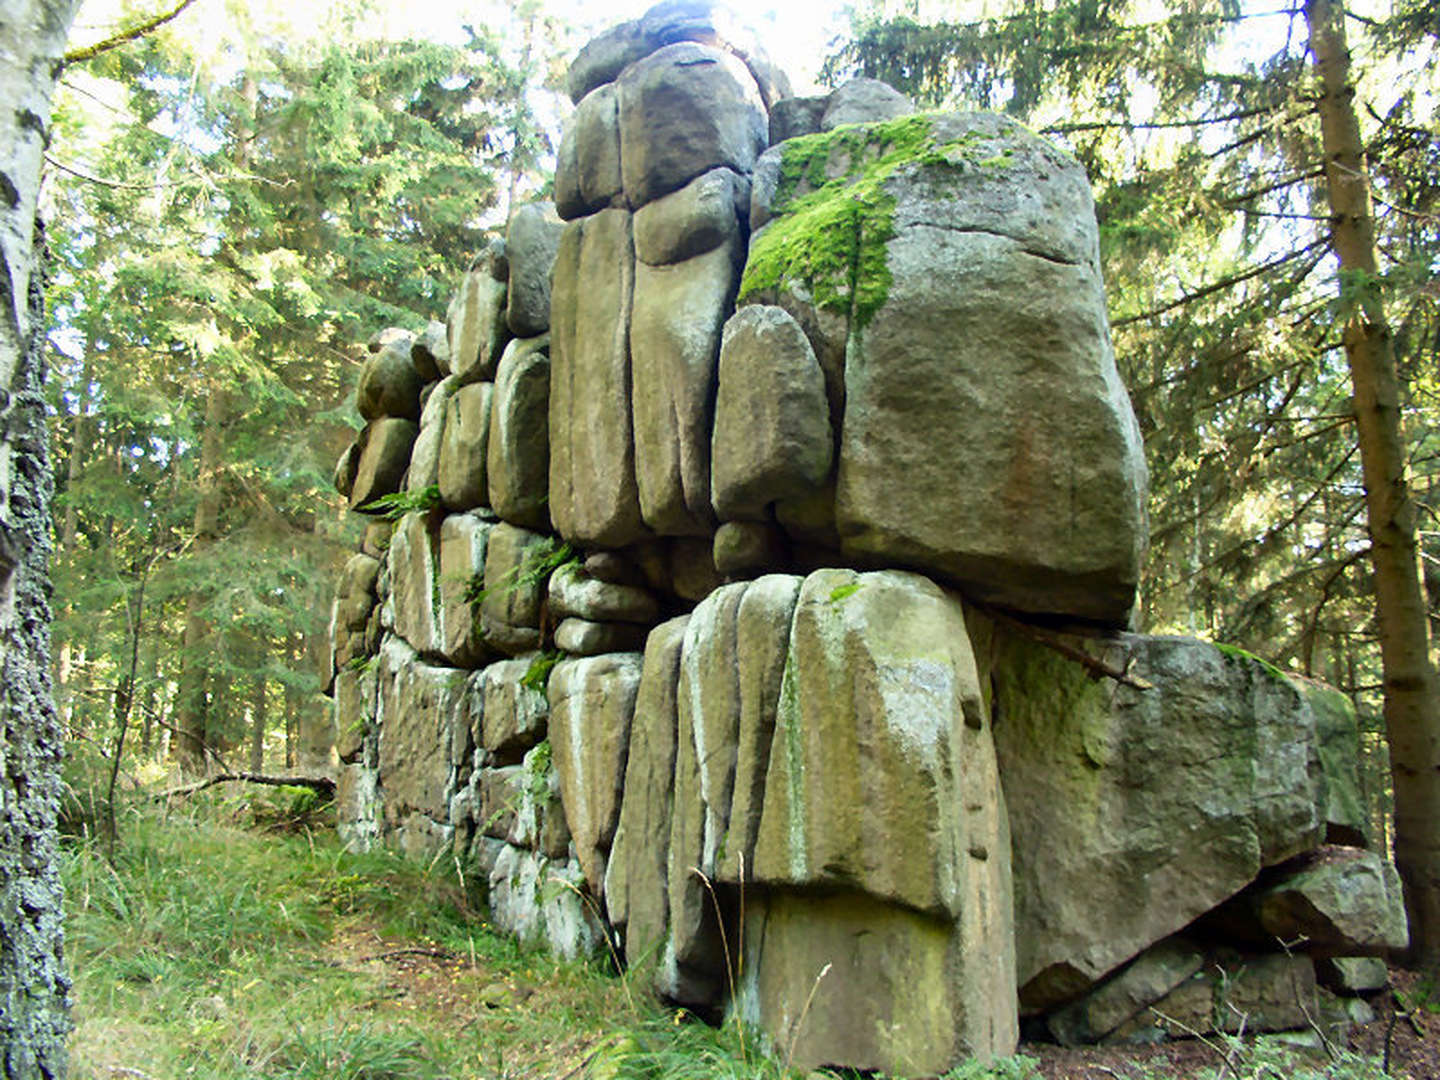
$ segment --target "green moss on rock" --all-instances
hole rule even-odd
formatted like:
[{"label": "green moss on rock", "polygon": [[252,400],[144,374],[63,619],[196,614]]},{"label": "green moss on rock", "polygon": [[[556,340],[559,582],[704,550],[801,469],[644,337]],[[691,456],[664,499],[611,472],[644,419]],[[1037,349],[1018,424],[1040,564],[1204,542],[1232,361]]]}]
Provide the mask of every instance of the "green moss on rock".
[{"label": "green moss on rock", "polygon": [[990,168],[1006,166],[1013,151],[1003,140],[972,131],[957,139],[942,142],[936,137],[933,117],[921,113],[875,124],[844,125],[834,130],[790,139],[782,145],[779,183],[772,205],[773,220],[752,242],[740,289],[740,301],[777,290],[787,282],[803,283],[817,307],[849,315],[856,329],[863,329],[887,299],[891,282],[886,246],[894,236],[895,197],[887,191],[887,181],[899,171],[931,166]]}]

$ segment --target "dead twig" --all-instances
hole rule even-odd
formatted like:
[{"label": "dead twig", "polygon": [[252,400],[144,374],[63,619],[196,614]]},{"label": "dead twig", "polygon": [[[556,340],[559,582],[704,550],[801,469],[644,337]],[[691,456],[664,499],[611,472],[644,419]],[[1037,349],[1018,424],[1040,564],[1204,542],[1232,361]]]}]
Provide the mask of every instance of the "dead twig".
[{"label": "dead twig", "polygon": [[201,781],[168,789],[152,796],[152,801],[161,801],[176,797],[185,797],[221,783],[234,781],[267,786],[286,786],[307,788],[324,797],[333,798],[336,790],[335,780],[321,776],[283,775],[270,775],[245,772],[225,772]]},{"label": "dead twig", "polygon": [[1051,632],[984,605],[978,605],[992,618],[1028,638],[1059,653],[1098,674],[1119,683],[1141,691],[1153,690],[1155,686],[1146,680],[1132,674],[1126,669],[1119,668],[1064,641]]},{"label": "dead twig", "polygon": [[403,947],[388,950],[361,958],[361,962],[382,961],[409,956],[421,956],[444,960],[451,960],[462,961],[462,957],[448,950],[437,948],[415,947]]}]

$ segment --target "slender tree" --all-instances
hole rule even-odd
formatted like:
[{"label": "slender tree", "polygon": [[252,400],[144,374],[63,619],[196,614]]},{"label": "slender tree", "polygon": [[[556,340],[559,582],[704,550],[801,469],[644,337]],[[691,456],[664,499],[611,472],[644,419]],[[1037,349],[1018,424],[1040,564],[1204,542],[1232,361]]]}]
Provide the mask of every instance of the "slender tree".
[{"label": "slender tree", "polygon": [[45,311],[39,264],[44,241],[37,228],[38,191],[54,88],[77,0],[17,0],[0,19],[0,209],[0,381],[5,413],[0,455],[7,462],[0,497],[0,741],[5,763],[0,772],[0,1071],[7,1080],[64,1077],[68,982],[61,963],[61,892],[56,855],[56,819],[62,734],[50,695],[48,571],[51,481],[42,392]]},{"label": "slender tree", "polygon": [[1390,328],[1382,301],[1367,161],[1356,114],[1343,7],[1331,0],[1307,0],[1305,7],[1311,49],[1321,92],[1319,104],[1333,245],[1339,263],[1341,335],[1352,384],[1362,466],[1384,683],[1384,714],[1388,733],[1394,795],[1394,858],[1404,883],[1413,954],[1422,964],[1440,964],[1440,697],[1429,651],[1427,612],[1418,571],[1415,505],[1406,479],[1407,451],[1401,424],[1402,400]]}]

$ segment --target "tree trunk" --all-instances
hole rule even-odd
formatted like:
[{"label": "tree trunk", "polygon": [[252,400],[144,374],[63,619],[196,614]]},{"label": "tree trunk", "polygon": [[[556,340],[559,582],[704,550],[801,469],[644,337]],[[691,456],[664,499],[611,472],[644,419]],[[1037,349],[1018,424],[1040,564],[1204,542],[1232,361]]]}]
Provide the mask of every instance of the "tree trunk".
[{"label": "tree trunk", "polygon": [[1308,0],[1305,7],[1311,48],[1322,93],[1319,105],[1334,248],[1339,261],[1342,303],[1347,315],[1342,337],[1351,377],[1364,480],[1384,684],[1384,712],[1389,741],[1395,809],[1394,858],[1404,884],[1413,960],[1426,966],[1440,962],[1440,717],[1436,678],[1429,656],[1427,613],[1418,572],[1414,506],[1405,478],[1405,444],[1401,433],[1400,390],[1391,336],[1380,297],[1368,176],[1353,98],[1343,9],[1329,0]]},{"label": "tree trunk", "polygon": [[252,684],[251,707],[252,721],[250,755],[250,771],[261,774],[264,770],[264,739],[266,724],[266,682],[263,673],[257,673]]},{"label": "tree trunk", "polygon": [[40,174],[53,94],[65,40],[79,0],[10,0],[0,24],[0,224],[0,458],[8,466],[0,470],[0,687],[0,741],[5,765],[0,770],[0,1074],[7,1080],[62,1077],[66,1074],[67,995],[69,984],[62,967],[62,893],[56,857],[56,815],[61,789],[59,768],[64,736],[51,699],[48,571],[53,487],[42,393],[45,313],[39,260],[43,244],[36,221]]},{"label": "tree trunk", "polygon": [[[198,591],[189,597],[182,647],[182,664],[176,722],[180,738],[173,745],[183,776],[203,775],[208,766],[206,748],[212,742],[207,726],[206,674],[205,643],[212,630],[203,613],[207,596]],[[198,558],[213,544],[218,535],[221,495],[220,472],[223,454],[223,427],[227,413],[225,395],[221,387],[212,386],[207,400],[204,432],[202,436],[198,499],[193,522],[194,537],[192,555]]]}]

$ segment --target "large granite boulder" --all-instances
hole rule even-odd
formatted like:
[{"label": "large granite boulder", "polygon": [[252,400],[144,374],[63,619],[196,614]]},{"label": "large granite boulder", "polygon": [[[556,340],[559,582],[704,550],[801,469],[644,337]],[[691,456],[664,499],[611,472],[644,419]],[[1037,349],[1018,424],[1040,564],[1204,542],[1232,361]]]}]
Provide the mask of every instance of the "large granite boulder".
[{"label": "large granite boulder", "polygon": [[506,321],[508,264],[504,254],[504,242],[496,240],[492,243],[463,278],[447,312],[447,330],[450,371],[462,384],[492,378],[509,333]]},{"label": "large granite boulder", "polygon": [[567,226],[557,253],[553,288],[549,409],[550,454],[549,509],[554,528],[567,540],[585,546],[620,548],[646,537],[635,478],[635,453],[631,422],[630,311],[636,273],[629,212],[612,208]]},{"label": "large granite boulder", "polygon": [[481,511],[447,516],[440,524],[436,553],[435,607],[440,650],[447,662],[460,667],[479,668],[496,652],[484,641],[477,606],[471,602],[474,591],[483,583],[488,536],[494,527],[494,519]]},{"label": "large granite boulder", "polygon": [[552,268],[563,226],[550,203],[530,203],[516,209],[507,226],[506,245],[509,269],[506,317],[509,331],[519,338],[534,337],[548,332]]},{"label": "large granite boulder", "polygon": [[1248,901],[1260,929],[1272,940],[1302,943],[1307,952],[1336,956],[1384,956],[1403,951],[1408,945],[1408,930],[1399,875],[1392,864],[1375,853],[1346,847],[1325,847],[1298,857],[1277,880],[1260,888]]},{"label": "large granite boulder", "polygon": [[[941,1072],[965,1055],[1011,1054],[1017,1039],[1009,834],[990,729],[962,605],[918,574],[821,570],[806,577],[797,602],[782,682],[754,860],[754,878],[767,902],[748,904],[746,989],[765,1029],[777,1034],[815,989],[814,1017],[795,1037],[795,1061],[805,1067],[836,1062],[884,1071]],[[814,983],[825,963],[835,963],[834,978]]]},{"label": "large granite boulder", "polygon": [[386,416],[418,421],[420,417],[420,397],[423,381],[412,360],[410,335],[405,334],[391,341],[368,359],[363,367],[356,394],[357,409],[366,420],[375,420]]},{"label": "large granite boulder", "polygon": [[627,965],[633,969],[661,959],[669,921],[668,853],[672,819],[677,730],[679,665],[688,615],[659,624],[647,638],[631,726],[620,812],[607,865],[604,893],[608,920],[616,927]]},{"label": "large granite boulder", "polygon": [[683,41],[697,42],[727,51],[743,62],[756,82],[765,106],[791,95],[789,78],[771,61],[755,36],[739,25],[733,13],[725,6],[703,0],[665,0],[646,11],[639,19],[614,26],[598,35],[583,47],[568,71],[567,88],[573,101],[578,102],[597,87],[616,79],[626,66],[667,45]]},{"label": "large granite boulder", "polygon": [[710,449],[717,363],[723,325],[732,308],[740,260],[738,228],[732,238],[717,248],[672,265],[638,264],[631,336],[632,370],[632,413],[637,430],[647,434],[636,441],[635,465],[639,499],[645,523],[658,535],[709,537],[715,528],[710,495]]},{"label": "large granite boulder", "polygon": [[1314,715],[1296,687],[1278,671],[1247,657],[1192,639],[1123,635],[1109,639],[1063,638],[1066,648],[1091,651],[1115,669],[1129,672],[1137,685],[1116,685],[1045,644],[1011,630],[988,631],[975,619],[976,634],[986,634],[997,749],[1013,841],[1018,975],[1022,1004],[1029,1010],[1046,1010],[1071,998],[1147,947],[1179,930],[1246,886],[1261,870],[1316,846],[1324,837],[1325,779],[1318,750]]},{"label": "large granite boulder", "polygon": [[689,41],[666,46],[627,67],[618,80],[621,169],[625,194],[632,208],[679,189],[709,169],[724,167],[747,175],[768,140],[768,119],[757,84],[743,63],[724,51]]},{"label": "large granite boulder", "polygon": [[393,612],[393,629],[415,652],[437,659],[444,654],[437,604],[439,596],[439,547],[436,523],[425,513],[405,514],[396,525],[387,554],[390,590],[389,602]]},{"label": "large granite boulder", "polygon": [[592,892],[601,893],[605,877],[605,864],[618,822],[631,725],[644,658],[635,653],[619,653],[559,662],[551,671],[548,684],[551,752],[560,783],[560,792],[580,868]]},{"label": "large granite boulder", "polygon": [[834,453],[834,438],[822,371],[801,326],[781,308],[761,305],[745,306],[725,323],[720,353],[711,458],[711,492],[716,514],[724,521],[749,520],[764,522],[773,503],[803,498],[821,488],[830,474]]},{"label": "large granite boulder", "polygon": [[608,83],[596,88],[579,101],[563,132],[557,156],[555,179],[555,198],[558,214],[562,219],[569,220],[606,208],[621,194],[623,187],[620,162],[620,144],[617,91],[613,84]]},{"label": "large granite boulder", "polygon": [[453,376],[448,376],[431,387],[422,409],[418,434],[412,447],[405,488],[407,492],[418,494],[432,487],[438,488],[439,465],[447,402],[459,384]]},{"label": "large granite boulder", "polygon": [[437,481],[440,497],[449,509],[462,510],[488,505],[487,456],[493,397],[493,384],[486,382],[463,385],[452,393],[445,405],[445,417],[438,458]]},{"label": "large granite boulder", "polygon": [[[1067,615],[1118,626],[1127,622],[1145,543],[1145,472],[1138,427],[1115,369],[1106,320],[1093,206],[1084,172],[1074,160],[1010,121],[984,113],[908,117],[789,140],[768,152],[752,192],[752,226],[771,220],[752,242],[741,298],[828,311],[845,318],[844,409],[835,508],[843,551],[854,560],[907,565],[948,578],[979,599],[1028,612]],[[834,350],[819,341],[817,356]]]},{"label": "large granite boulder", "polygon": [[367,424],[357,440],[355,471],[350,483],[349,508],[361,513],[384,513],[383,508],[374,507],[375,501],[400,490],[409,462],[411,452],[419,430],[415,422],[403,418],[383,417]]},{"label": "large granite boulder", "polygon": [[503,520],[535,530],[549,530],[550,522],[548,503],[549,454],[549,430],[548,425],[550,374],[549,337],[512,340],[504,352],[496,377],[490,415],[489,438],[486,456],[487,493],[491,507]]}]

